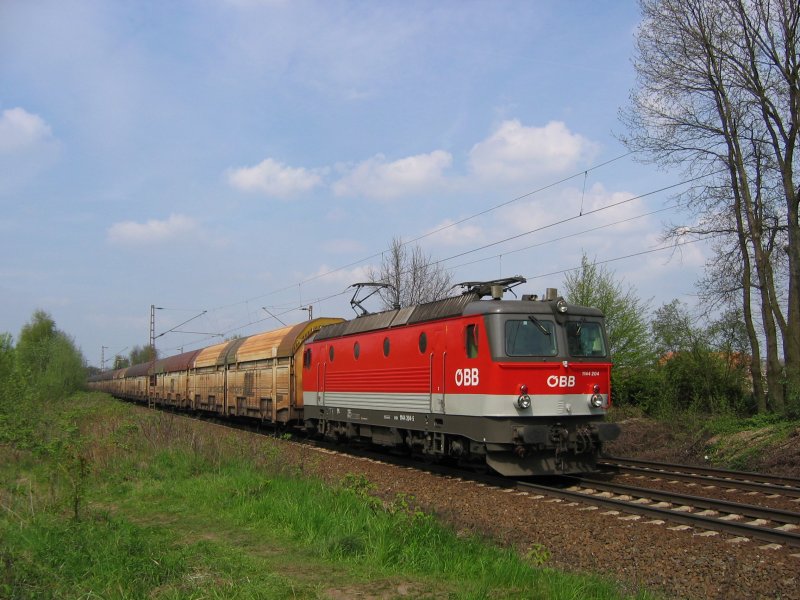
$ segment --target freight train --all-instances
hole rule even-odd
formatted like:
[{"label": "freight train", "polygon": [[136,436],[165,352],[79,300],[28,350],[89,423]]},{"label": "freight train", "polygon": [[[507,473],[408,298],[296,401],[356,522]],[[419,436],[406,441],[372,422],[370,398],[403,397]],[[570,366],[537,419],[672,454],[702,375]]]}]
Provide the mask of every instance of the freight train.
[{"label": "freight train", "polygon": [[103,373],[91,379],[90,386],[125,399],[303,429],[311,435],[344,442],[372,444],[428,459],[483,466],[510,477],[593,471],[603,443],[617,438],[619,426],[603,421],[610,404],[610,359],[602,314],[598,309],[567,304],[552,288],[540,299],[533,294],[505,300],[503,295],[526,280],[515,277],[495,281],[463,283],[463,294],[428,303],[376,313],[365,313],[352,320],[319,318],[151,362]]}]

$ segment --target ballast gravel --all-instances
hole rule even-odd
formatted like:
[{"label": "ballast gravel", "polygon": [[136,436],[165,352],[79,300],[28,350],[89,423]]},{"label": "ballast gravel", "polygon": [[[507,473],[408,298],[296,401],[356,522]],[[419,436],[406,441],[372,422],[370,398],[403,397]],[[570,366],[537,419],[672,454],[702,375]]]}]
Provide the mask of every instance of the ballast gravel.
[{"label": "ballast gravel", "polygon": [[696,599],[765,598],[800,599],[800,548],[789,548],[681,526],[674,523],[631,516],[577,502],[570,502],[487,486],[466,480],[441,476],[367,459],[321,451],[297,444],[285,443],[284,456],[307,473],[311,472],[332,483],[339,483],[347,474],[364,475],[375,487],[375,494],[390,502],[399,494],[413,497],[420,508],[437,516],[461,534],[474,533],[514,547],[524,554],[531,550],[542,557],[544,548],[549,557],[543,566],[568,571],[606,575],[620,582],[624,591],[632,594],[645,589],[667,598]]}]

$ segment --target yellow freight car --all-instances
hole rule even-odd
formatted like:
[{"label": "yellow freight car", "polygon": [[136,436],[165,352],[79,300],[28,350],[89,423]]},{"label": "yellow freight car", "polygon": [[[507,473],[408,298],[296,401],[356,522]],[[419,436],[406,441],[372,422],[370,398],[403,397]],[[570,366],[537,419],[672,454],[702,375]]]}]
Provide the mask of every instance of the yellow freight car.
[{"label": "yellow freight car", "polygon": [[319,318],[275,330],[227,341],[209,347],[98,375],[90,380],[90,386],[121,398],[182,409],[202,411],[228,416],[248,417],[281,424],[302,422],[303,417],[302,372],[302,355],[304,342],[323,326],[343,321],[337,318]]}]

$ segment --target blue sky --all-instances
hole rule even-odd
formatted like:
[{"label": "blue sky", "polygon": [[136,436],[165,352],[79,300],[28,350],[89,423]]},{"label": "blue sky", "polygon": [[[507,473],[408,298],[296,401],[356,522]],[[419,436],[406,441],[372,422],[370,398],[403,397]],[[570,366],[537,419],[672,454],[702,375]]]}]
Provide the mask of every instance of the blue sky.
[{"label": "blue sky", "polygon": [[[348,1],[220,0],[115,2],[108,0],[5,0],[0,6],[0,330],[16,335],[36,308],[45,309],[82,349],[90,364],[99,365],[102,345],[108,357],[148,342],[150,304],[157,304],[156,334],[206,311],[180,330],[157,339],[163,355],[215,343],[208,334],[245,335],[281,326],[262,306],[288,324],[306,318],[299,307],[314,304],[314,316],[353,316],[344,290],[377,263],[393,237],[415,240],[459,281],[522,275],[531,279],[523,291],[535,293],[563,285],[563,270],[579,265],[582,252],[601,261],[658,248],[665,223],[684,223],[688,217],[669,209],[673,191],[652,192],[680,182],[683,176],[636,162],[616,138],[625,131],[617,116],[635,82],[631,59],[639,15],[634,1],[352,2]],[[608,267],[656,308],[676,297],[694,305],[694,282],[701,276],[706,248],[695,244],[608,263]]]}]

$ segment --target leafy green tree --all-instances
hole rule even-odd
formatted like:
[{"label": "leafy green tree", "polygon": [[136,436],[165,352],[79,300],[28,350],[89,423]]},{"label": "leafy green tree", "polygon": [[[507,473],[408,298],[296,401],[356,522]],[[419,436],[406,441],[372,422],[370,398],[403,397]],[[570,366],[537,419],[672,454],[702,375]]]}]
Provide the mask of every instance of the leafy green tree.
[{"label": "leafy green tree", "polygon": [[16,360],[17,372],[25,381],[28,391],[38,398],[50,400],[67,395],[81,388],[86,378],[85,359],[75,345],[71,337],[57,329],[54,320],[44,311],[36,310],[28,323],[22,327],[16,347]]},{"label": "leafy green tree", "polygon": [[565,297],[570,303],[595,307],[599,309],[605,314],[610,350],[615,366],[624,368],[642,366],[649,363],[653,357],[646,317],[649,311],[649,305],[638,297],[633,286],[623,290],[623,284],[616,280],[614,274],[605,267],[590,261],[584,253],[581,263],[581,268],[566,274],[563,285]]},{"label": "leafy green tree", "polygon": [[4,403],[12,397],[11,389],[15,384],[15,376],[16,364],[15,351],[11,335],[3,332],[0,336],[0,404]]},{"label": "leafy green tree", "polygon": [[30,377],[36,379],[45,371],[49,358],[50,345],[57,332],[54,320],[45,311],[36,310],[33,314],[30,321],[23,326],[20,332],[16,348],[19,367]]},{"label": "leafy green tree", "polygon": [[720,319],[704,327],[695,324],[686,305],[676,299],[656,309],[651,325],[654,346],[658,354],[658,367],[662,401],[677,408],[690,409],[706,413],[746,412],[752,408],[752,395],[748,393],[744,375],[748,362],[744,353],[734,349],[745,347],[749,341],[740,320],[735,323],[736,313],[723,315]]},{"label": "leafy green tree", "polygon": [[710,323],[707,329],[707,334],[711,343],[715,349],[732,357],[739,363],[747,363],[751,360],[748,354],[750,348],[748,335],[744,322],[741,308],[735,307],[725,311],[714,321]]},{"label": "leafy green tree", "polygon": [[158,356],[157,350],[152,345],[147,345],[145,346],[134,346],[130,353],[130,365],[140,364],[157,360]]},{"label": "leafy green tree", "polygon": [[[621,114],[631,133],[622,140],[639,157],[664,167],[677,166],[696,181],[679,198],[694,216],[690,227],[679,226],[670,232],[676,239],[691,235],[714,238],[716,257],[708,265],[725,285],[708,289],[709,293],[725,296],[737,292],[750,344],[752,381],[761,407],[766,408],[763,393],[776,413],[800,413],[800,206],[797,177],[800,148],[800,4],[797,0],[639,0],[643,17],[638,30],[634,67],[638,75],[629,108]],[[762,355],[766,385],[762,393]]]},{"label": "leafy green tree", "polygon": [[695,339],[696,335],[692,325],[692,319],[685,304],[674,298],[671,302],[663,305],[655,311],[651,325],[654,349],[657,355],[661,358],[691,348]]},{"label": "leafy green tree", "polygon": [[13,341],[11,335],[7,333],[2,333],[0,336],[0,382],[6,383],[11,376],[14,369],[15,361]]},{"label": "leafy green tree", "polygon": [[114,370],[119,369],[126,368],[130,366],[130,360],[128,357],[124,357],[120,355],[116,355],[114,359],[113,368]]},{"label": "leafy green tree", "polygon": [[55,398],[61,395],[66,395],[82,388],[86,379],[86,362],[81,352],[77,348],[72,338],[59,330],[50,345],[50,356],[42,383],[42,390],[45,394],[45,398]]}]

